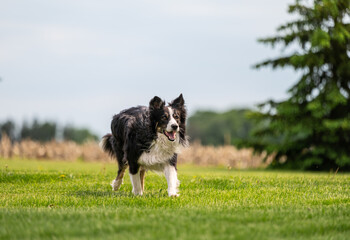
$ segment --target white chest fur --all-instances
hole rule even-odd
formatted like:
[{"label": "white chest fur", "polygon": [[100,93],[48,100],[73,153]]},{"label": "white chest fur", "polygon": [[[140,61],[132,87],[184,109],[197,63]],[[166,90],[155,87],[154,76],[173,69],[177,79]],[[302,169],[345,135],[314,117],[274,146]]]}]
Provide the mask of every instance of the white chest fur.
[{"label": "white chest fur", "polygon": [[163,134],[158,133],[158,137],[152,144],[149,150],[150,151],[145,151],[140,157],[138,161],[138,163],[146,168],[146,169],[155,170],[164,165],[173,157],[174,153],[179,153],[180,149],[179,138],[177,137],[175,141],[169,141],[165,135]]}]

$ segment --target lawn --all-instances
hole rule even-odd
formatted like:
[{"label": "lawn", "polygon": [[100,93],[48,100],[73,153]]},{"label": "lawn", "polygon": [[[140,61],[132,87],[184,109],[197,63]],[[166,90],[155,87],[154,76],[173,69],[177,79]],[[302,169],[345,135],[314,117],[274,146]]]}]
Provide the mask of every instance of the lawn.
[{"label": "lawn", "polygon": [[128,175],[124,179],[124,183],[118,192],[113,192],[109,184],[116,175],[117,165],[104,163],[61,162],[26,160],[0,160],[0,239],[350,239],[350,174],[289,172],[273,171],[241,171],[222,168],[208,168],[189,166],[180,166],[178,172],[181,183],[179,198],[168,198],[165,177],[149,172],[146,176],[145,194],[141,197],[134,197],[131,193],[131,184]]}]

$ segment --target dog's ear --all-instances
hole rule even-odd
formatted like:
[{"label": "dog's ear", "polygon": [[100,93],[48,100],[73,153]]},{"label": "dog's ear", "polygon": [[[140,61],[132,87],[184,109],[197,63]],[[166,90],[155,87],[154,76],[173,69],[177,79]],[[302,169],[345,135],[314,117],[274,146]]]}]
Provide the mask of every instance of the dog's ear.
[{"label": "dog's ear", "polygon": [[152,110],[159,110],[163,108],[165,104],[165,102],[161,100],[158,96],[155,96],[154,98],[150,100],[149,107]]},{"label": "dog's ear", "polygon": [[183,107],[185,103],[184,99],[182,94],[180,94],[180,96],[173,100],[170,104],[170,106],[174,107],[175,108],[183,108]]}]

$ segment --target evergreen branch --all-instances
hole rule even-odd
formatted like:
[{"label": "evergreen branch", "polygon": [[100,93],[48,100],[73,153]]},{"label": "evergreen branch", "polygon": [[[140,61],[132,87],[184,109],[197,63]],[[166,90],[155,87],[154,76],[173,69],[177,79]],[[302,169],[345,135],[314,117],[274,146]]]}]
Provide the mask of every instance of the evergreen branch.
[{"label": "evergreen branch", "polygon": [[278,33],[280,31],[284,31],[288,29],[289,29],[293,30],[295,26],[298,30],[303,30],[305,26],[309,26],[310,25],[308,21],[306,20],[298,20],[296,21],[289,22],[285,24],[278,27],[277,29]]},{"label": "evergreen branch", "polygon": [[258,39],[258,42],[265,44],[270,44],[273,48],[277,43],[281,43],[284,45],[284,49],[294,42],[298,42],[304,50],[306,47],[306,43],[307,43],[312,39],[314,32],[314,30],[298,30],[300,31],[292,32],[283,36],[280,35],[278,36],[267,38],[262,38]]},{"label": "evergreen branch", "polygon": [[297,3],[298,4],[290,5],[288,9],[288,13],[298,13],[302,16],[312,16],[313,12],[313,8],[307,7],[298,3],[300,1],[297,1]]},{"label": "evergreen branch", "polygon": [[284,67],[289,65],[290,66],[292,65],[290,61],[290,59],[295,55],[293,55],[286,57],[282,57],[275,59],[271,60],[267,60],[257,64],[253,66],[254,68],[258,69],[262,67],[268,66],[270,65],[274,69],[278,67],[284,68]]}]

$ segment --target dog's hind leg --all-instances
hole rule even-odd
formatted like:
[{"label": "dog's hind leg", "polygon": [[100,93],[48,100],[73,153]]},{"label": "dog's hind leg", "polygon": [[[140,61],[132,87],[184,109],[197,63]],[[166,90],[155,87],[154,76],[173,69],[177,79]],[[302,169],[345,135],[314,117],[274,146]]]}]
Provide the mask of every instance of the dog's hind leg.
[{"label": "dog's hind leg", "polygon": [[112,181],[111,185],[113,190],[115,191],[119,190],[119,189],[123,182],[123,178],[128,165],[122,165],[124,166],[119,166],[118,173],[116,179]]},{"label": "dog's hind leg", "polygon": [[146,170],[141,167],[140,170],[140,174],[141,188],[142,192],[144,192],[144,184],[145,174]]}]

